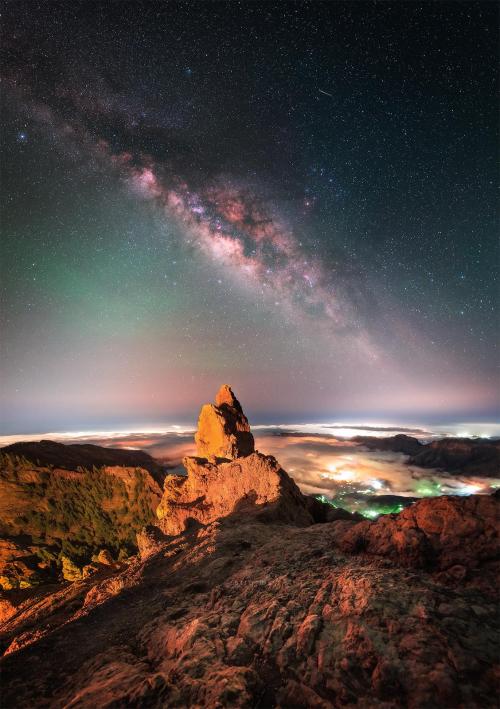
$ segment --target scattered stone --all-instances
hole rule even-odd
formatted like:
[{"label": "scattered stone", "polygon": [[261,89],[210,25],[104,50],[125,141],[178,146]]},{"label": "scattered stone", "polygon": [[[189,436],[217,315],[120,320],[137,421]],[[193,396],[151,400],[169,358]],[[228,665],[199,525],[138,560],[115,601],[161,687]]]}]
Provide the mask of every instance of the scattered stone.
[{"label": "scattered stone", "polygon": [[82,579],[82,571],[70,558],[65,555],[61,555],[61,560],[62,568],[61,570],[64,580],[72,582],[77,581]]}]

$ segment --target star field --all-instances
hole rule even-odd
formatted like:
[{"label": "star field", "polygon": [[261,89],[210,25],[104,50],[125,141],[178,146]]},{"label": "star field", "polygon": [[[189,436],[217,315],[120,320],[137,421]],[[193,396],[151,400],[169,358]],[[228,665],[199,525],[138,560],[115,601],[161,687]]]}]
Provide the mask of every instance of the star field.
[{"label": "star field", "polygon": [[336,417],[436,418],[495,417],[498,413],[498,221],[496,160],[498,152],[497,91],[497,17],[494,3],[155,2],[111,3],[16,2],[7,6],[3,20],[2,204],[2,330],[3,432],[193,419],[198,406],[224,380],[232,383],[244,399],[251,417],[261,420],[330,420]]}]

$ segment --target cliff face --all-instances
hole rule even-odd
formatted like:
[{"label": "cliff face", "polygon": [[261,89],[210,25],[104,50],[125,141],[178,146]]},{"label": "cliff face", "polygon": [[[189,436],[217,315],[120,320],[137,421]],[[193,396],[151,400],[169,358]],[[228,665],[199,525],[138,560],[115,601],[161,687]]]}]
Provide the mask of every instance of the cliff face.
[{"label": "cliff face", "polygon": [[451,473],[472,475],[477,474],[494,477],[500,475],[500,441],[494,441],[466,439],[445,439],[438,441],[434,441],[422,447],[420,451],[409,459],[409,463],[426,468],[443,468]]},{"label": "cliff face", "polygon": [[30,591],[13,600],[1,632],[4,707],[231,707],[428,709],[449,708],[486,709],[497,707],[497,535],[499,501],[497,497],[441,498],[423,500],[398,515],[388,515],[376,521],[360,521],[347,513],[334,520],[304,496],[274,459],[238,446],[232,438],[232,457],[221,460],[218,456],[186,458],[187,476],[167,478],[156,525],[143,529],[138,538],[140,553],[125,569],[100,568],[94,575],[50,590]]}]

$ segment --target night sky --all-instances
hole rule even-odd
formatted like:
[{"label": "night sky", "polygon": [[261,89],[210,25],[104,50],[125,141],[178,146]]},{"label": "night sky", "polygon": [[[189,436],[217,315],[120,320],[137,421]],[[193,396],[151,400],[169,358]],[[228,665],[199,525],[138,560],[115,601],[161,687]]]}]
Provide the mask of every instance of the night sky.
[{"label": "night sky", "polygon": [[497,194],[497,3],[267,2],[18,2],[4,6],[2,35],[1,196],[1,432],[51,431],[191,421],[224,381],[232,384],[252,421],[492,419],[498,415],[498,351],[499,262]]}]

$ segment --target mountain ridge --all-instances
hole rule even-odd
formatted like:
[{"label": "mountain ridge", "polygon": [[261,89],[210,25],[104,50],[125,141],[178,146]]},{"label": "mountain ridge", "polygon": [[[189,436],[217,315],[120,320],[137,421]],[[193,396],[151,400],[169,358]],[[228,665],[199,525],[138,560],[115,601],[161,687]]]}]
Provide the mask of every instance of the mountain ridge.
[{"label": "mountain ridge", "polygon": [[110,466],[139,467],[148,470],[159,485],[163,484],[164,474],[161,465],[145,451],[139,450],[127,450],[105,447],[87,443],[71,444],[66,444],[42,438],[40,441],[20,441],[0,448],[0,454],[23,457],[35,464],[75,470],[79,468],[92,469],[93,467]]}]

